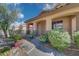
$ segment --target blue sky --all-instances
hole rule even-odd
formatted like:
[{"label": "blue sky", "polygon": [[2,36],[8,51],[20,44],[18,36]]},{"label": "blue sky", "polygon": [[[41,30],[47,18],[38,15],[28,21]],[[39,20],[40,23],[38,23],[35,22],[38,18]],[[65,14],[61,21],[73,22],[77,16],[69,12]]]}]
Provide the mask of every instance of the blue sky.
[{"label": "blue sky", "polygon": [[20,4],[19,7],[21,10],[21,12],[24,16],[25,17],[21,20],[23,21],[28,20],[28,19],[38,15],[43,9],[44,5],[42,4]]},{"label": "blue sky", "polygon": [[16,8],[20,10],[22,12],[19,14],[19,18],[17,22],[20,23],[21,23],[31,18],[36,16],[43,10],[51,9],[53,4],[48,4],[38,3],[40,4],[32,3],[16,3],[14,4],[8,4],[11,6],[8,6],[12,9],[15,9]]},{"label": "blue sky", "polygon": [[44,6],[44,4],[39,4],[29,3],[31,4],[25,3],[22,3],[18,4],[10,4],[10,8],[12,9],[15,8],[19,9],[21,13],[20,13],[19,17],[20,17],[18,20],[18,22],[24,22],[24,21],[36,16],[43,10]]}]

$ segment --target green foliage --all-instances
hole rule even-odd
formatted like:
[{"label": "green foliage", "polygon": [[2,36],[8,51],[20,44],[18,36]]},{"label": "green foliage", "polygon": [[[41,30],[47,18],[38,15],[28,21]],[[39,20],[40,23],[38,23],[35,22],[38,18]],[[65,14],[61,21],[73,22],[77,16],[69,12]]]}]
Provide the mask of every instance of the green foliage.
[{"label": "green foliage", "polygon": [[36,33],[36,31],[31,31],[29,34],[31,38],[34,38]]},{"label": "green foliage", "polygon": [[63,32],[64,31],[63,28],[55,28],[52,30]]},{"label": "green foliage", "polygon": [[71,42],[70,35],[69,36],[68,32],[63,32],[55,30],[51,30],[53,31],[48,32],[48,37],[50,44],[51,42],[52,47],[53,47],[59,50],[59,51],[63,51],[65,48],[69,47]]},{"label": "green foliage", "polygon": [[17,41],[22,39],[21,35],[17,34],[15,35],[11,35],[9,38],[12,40]]},{"label": "green foliage", "polygon": [[15,21],[17,18],[18,12],[19,14],[18,10],[14,9],[16,10],[11,10],[9,9],[7,4],[0,4],[0,26],[1,30],[3,30],[5,37],[6,39],[8,37],[7,33],[9,28],[11,24],[11,23],[15,22]]},{"label": "green foliage", "polygon": [[79,31],[78,31],[73,34],[74,40],[75,43],[78,48],[79,48]]},{"label": "green foliage", "polygon": [[0,54],[10,50],[10,48],[8,47],[4,47],[0,52]]},{"label": "green foliage", "polygon": [[14,35],[15,42],[16,41],[17,41],[22,39],[21,35],[18,34]]},{"label": "green foliage", "polygon": [[17,41],[21,39],[22,37],[22,35],[18,33],[14,32],[16,31],[10,30],[9,31],[10,36],[9,39],[12,40]]},{"label": "green foliage", "polygon": [[39,37],[39,40],[44,43],[48,41],[48,37],[47,33],[42,35]]},{"label": "green foliage", "polygon": [[9,30],[9,35],[11,36],[7,37],[12,40],[14,40],[14,36],[15,34],[13,30]]},{"label": "green foliage", "polygon": [[14,35],[10,35],[10,37],[8,37],[8,39],[12,40],[16,40],[14,38]]},{"label": "green foliage", "polygon": [[22,37],[21,35],[16,33],[12,31],[10,34],[9,40],[10,39],[16,41],[20,40]]}]

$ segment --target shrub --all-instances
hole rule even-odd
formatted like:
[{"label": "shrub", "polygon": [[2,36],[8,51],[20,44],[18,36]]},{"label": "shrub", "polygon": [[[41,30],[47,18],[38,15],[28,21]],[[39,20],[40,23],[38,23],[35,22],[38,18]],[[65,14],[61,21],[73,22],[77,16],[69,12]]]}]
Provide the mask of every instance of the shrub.
[{"label": "shrub", "polygon": [[9,35],[8,39],[13,40],[14,40],[14,38],[15,32],[13,30],[9,30],[9,33],[10,37]]},{"label": "shrub", "polygon": [[36,35],[36,31],[34,30],[30,32],[30,34],[29,32],[30,38],[34,38]]},{"label": "shrub", "polygon": [[74,31],[73,38],[74,36],[74,41],[77,47],[79,48],[79,31],[75,32]]},{"label": "shrub", "polygon": [[0,54],[10,50],[10,48],[8,47],[4,47],[0,52]]},{"label": "shrub", "polygon": [[14,40],[14,35],[10,35],[10,37],[8,37],[8,39],[13,40]]},{"label": "shrub", "polygon": [[18,34],[14,34],[16,35],[12,35],[8,38],[15,41],[21,40],[22,36]]},{"label": "shrub", "polygon": [[40,36],[39,39],[40,41],[44,43],[48,41],[48,35],[46,34],[44,34]]},{"label": "shrub", "polygon": [[15,42],[16,41],[17,41],[22,39],[21,35],[18,34],[14,35]]},{"label": "shrub", "polygon": [[53,47],[59,50],[59,51],[63,51],[65,48],[69,47],[71,42],[70,35],[69,36],[68,32],[62,32],[64,31],[60,32],[62,31],[53,30],[48,33],[49,42],[51,43],[52,47]]}]

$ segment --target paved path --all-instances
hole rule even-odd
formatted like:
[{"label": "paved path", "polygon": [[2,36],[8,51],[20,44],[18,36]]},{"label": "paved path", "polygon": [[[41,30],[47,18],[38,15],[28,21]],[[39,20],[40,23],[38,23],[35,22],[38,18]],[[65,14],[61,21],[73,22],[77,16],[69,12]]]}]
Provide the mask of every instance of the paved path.
[{"label": "paved path", "polygon": [[[35,48],[27,55],[32,56],[51,56],[51,54],[47,53],[41,51],[36,48]],[[52,56],[54,56],[53,53]]]},{"label": "paved path", "polygon": [[[9,55],[14,56],[55,56],[55,52],[54,54],[55,50],[53,50],[53,51],[49,53],[49,52],[45,52],[41,50],[43,49],[47,49],[45,48],[40,46],[41,49],[38,49],[37,46],[39,45],[36,46],[32,43],[28,41],[23,39],[24,40],[19,41],[18,43],[22,44],[19,46],[21,47],[16,47],[16,49],[14,48],[11,50]],[[50,52],[49,48],[47,51],[49,50]],[[38,43],[38,42],[37,41],[37,43]],[[59,53],[59,55],[60,55],[60,54]]]},{"label": "paved path", "polygon": [[[53,54],[47,53],[40,50],[35,47],[35,45],[26,40],[23,40],[23,44],[21,45],[24,47],[20,47],[25,49],[23,51],[21,50],[23,53],[24,51],[26,52],[21,55],[23,56],[24,54],[24,56],[28,55],[29,56],[52,56],[50,55],[55,56]],[[25,55],[25,53],[26,53],[26,54]]]},{"label": "paved path", "polygon": [[64,54],[60,52],[53,48],[49,48],[44,46],[43,43],[42,43],[37,39],[32,39],[31,41],[35,46],[35,47],[45,53],[47,53],[51,55],[58,56],[64,56]]}]

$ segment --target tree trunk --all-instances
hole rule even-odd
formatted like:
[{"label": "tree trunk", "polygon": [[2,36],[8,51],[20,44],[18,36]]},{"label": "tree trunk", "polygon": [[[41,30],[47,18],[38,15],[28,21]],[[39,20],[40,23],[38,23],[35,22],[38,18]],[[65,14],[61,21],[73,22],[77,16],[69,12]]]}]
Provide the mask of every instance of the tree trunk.
[{"label": "tree trunk", "polygon": [[7,32],[8,31],[3,30],[5,38],[7,38],[8,37]]}]

